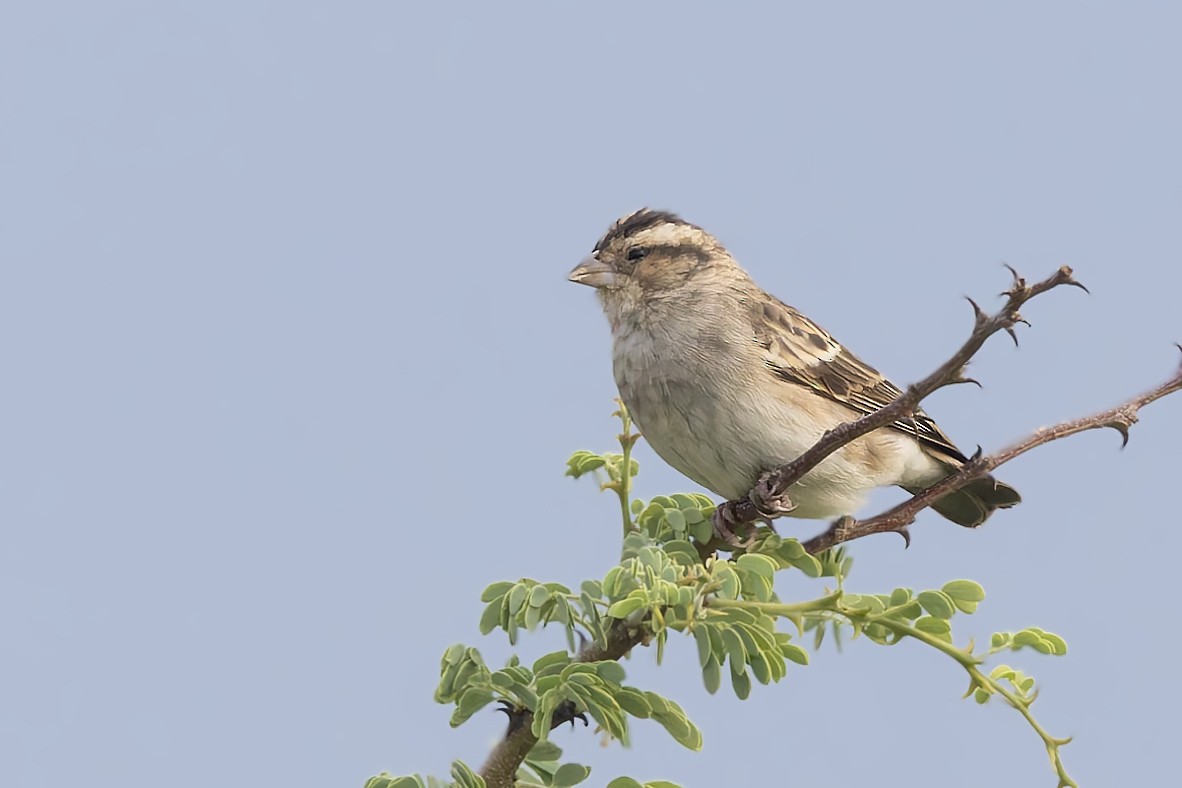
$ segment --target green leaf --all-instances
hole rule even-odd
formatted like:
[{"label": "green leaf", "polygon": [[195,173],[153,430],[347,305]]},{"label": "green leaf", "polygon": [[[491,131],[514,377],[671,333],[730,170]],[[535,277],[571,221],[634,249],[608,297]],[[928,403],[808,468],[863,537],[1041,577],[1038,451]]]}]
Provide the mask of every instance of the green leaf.
[{"label": "green leaf", "polygon": [[680,509],[672,508],[664,509],[664,516],[666,521],[673,530],[678,533],[683,533],[686,529],[686,520]]},{"label": "green leaf", "polygon": [[551,784],[557,788],[565,788],[568,786],[573,786],[585,780],[589,775],[591,771],[590,767],[574,763],[568,763],[562,765],[555,773]]},{"label": "green leaf", "polygon": [[777,548],[777,553],[787,561],[791,561],[807,554],[802,544],[794,538],[782,540],[779,548]]},{"label": "green leaf", "polygon": [[556,761],[560,759],[562,755],[562,750],[559,746],[548,741],[536,743],[527,755],[527,760],[534,761]]},{"label": "green leaf", "polygon": [[689,749],[696,751],[700,750],[702,745],[701,731],[688,719],[679,705],[672,701],[650,692],[647,696],[653,708],[652,718],[661,724],[673,737],[678,742]]},{"label": "green leaf", "polygon": [[469,767],[461,761],[456,761],[452,763],[451,776],[456,781],[458,788],[485,788],[486,784],[483,778],[479,776]]},{"label": "green leaf", "polygon": [[737,697],[742,700],[746,700],[750,696],[751,684],[750,676],[746,673],[745,664],[742,665],[742,672],[736,672],[735,668],[735,664],[732,660],[731,667],[731,673],[732,687]]},{"label": "green leaf", "polygon": [[414,776],[407,776],[391,777],[383,772],[383,774],[373,777],[366,781],[364,788],[421,788],[425,785],[420,777]]},{"label": "green leaf", "polygon": [[613,567],[607,572],[601,585],[602,595],[607,598],[614,598],[620,594],[620,587],[625,581],[624,569],[623,566],[618,565]]},{"label": "green leaf", "polygon": [[532,664],[532,669],[535,674],[538,674],[549,668],[567,665],[571,660],[570,654],[565,651],[554,651],[539,658]]},{"label": "green leaf", "polygon": [[596,674],[606,682],[618,685],[622,683],[626,677],[625,669],[618,662],[610,660],[606,660],[595,663]]},{"label": "green leaf", "polygon": [[577,478],[591,471],[595,470],[604,466],[606,461],[604,457],[585,450],[580,450],[573,453],[567,462],[568,467],[566,475]]},{"label": "green leaf", "polygon": [[644,692],[631,687],[620,687],[613,692],[616,700],[624,711],[637,718],[646,719],[651,716],[652,710]]},{"label": "green leaf", "polygon": [[645,786],[630,777],[617,777],[607,784],[606,788],[645,788]]},{"label": "green leaf", "polygon": [[454,644],[445,651],[441,661],[444,668],[450,665],[456,665],[463,659],[466,653],[466,647],[462,644]]},{"label": "green leaf", "polygon": [[613,696],[603,688],[598,678],[592,674],[583,673],[570,676],[566,686],[585,709],[605,731],[626,744],[627,730],[627,722],[623,711]]},{"label": "green leaf", "polygon": [[942,591],[921,591],[917,598],[921,606],[932,616],[942,619],[950,619],[954,614],[956,609],[952,599]]},{"label": "green leaf", "polygon": [[808,654],[805,650],[794,644],[788,643],[783,643],[778,646],[783,657],[799,665],[809,665],[809,658]]},{"label": "green leaf", "polygon": [[942,588],[943,592],[947,594],[954,599],[959,599],[972,602],[982,602],[985,598],[985,592],[982,586],[971,580],[956,580],[946,583]]},{"label": "green leaf", "polygon": [[501,597],[511,589],[515,584],[508,581],[500,581],[492,584],[485,588],[481,595],[481,601],[486,602],[490,602]]},{"label": "green leaf", "polygon": [[968,580],[954,580],[944,585],[942,591],[949,596],[958,609],[965,613],[972,613],[976,611],[978,605],[985,597],[984,589],[974,581]]},{"label": "green leaf", "polygon": [[509,611],[511,615],[515,615],[520,611],[524,604],[529,593],[529,590],[524,583],[517,583],[512,588],[508,595],[508,601]]},{"label": "green leaf", "polygon": [[693,633],[696,643],[700,667],[704,667],[712,655],[711,643],[707,626],[700,624],[693,629]]},{"label": "green leaf", "polygon": [[890,607],[897,607],[906,604],[912,597],[913,591],[908,588],[898,587],[893,590],[890,596]]},{"label": "green leaf", "polygon": [[1005,664],[1000,664],[991,670],[989,675],[991,679],[1000,680],[1013,680],[1018,675],[1018,671]]},{"label": "green leaf", "polygon": [[719,596],[725,599],[737,599],[741,588],[741,584],[738,576],[728,563],[721,562],[715,565],[714,578],[718,581],[719,587]]},{"label": "green leaf", "polygon": [[1045,655],[1055,655],[1059,656],[1067,654],[1067,645],[1064,639],[1053,633],[1041,630],[1036,626],[1029,626],[1020,632],[1015,632],[1011,647],[1015,652],[1022,646],[1029,646],[1036,651]]},{"label": "green leaf", "polygon": [[925,632],[946,642],[950,643],[952,642],[950,626],[946,620],[930,616],[925,616],[916,620],[914,626],[921,631]]},{"label": "green leaf", "polygon": [[[770,683],[773,677],[773,674],[768,661],[758,654],[754,654],[749,657],[748,664],[756,679],[762,684],[766,685]],[[783,662],[778,660],[781,664]]]},{"label": "green leaf", "polygon": [[704,544],[710,541],[714,534],[712,520],[705,518],[700,521],[689,525],[688,530],[693,539],[698,542]]},{"label": "green leaf", "polygon": [[721,629],[722,640],[733,670],[744,671],[747,658],[747,651],[741,638],[732,626]]},{"label": "green leaf", "polygon": [[[1046,654],[1050,654],[1054,653],[1054,646],[1045,638],[1041,632],[1035,628],[1027,628],[1014,634],[1011,648],[1016,650],[1023,646],[1031,647],[1040,653]],[[1063,643],[1064,650],[1067,645]]]},{"label": "green leaf", "polygon": [[1051,653],[1057,656],[1061,656],[1067,654],[1067,645],[1063,638],[1053,633],[1049,632],[1033,627],[1028,629],[1036,631],[1042,638],[1046,642],[1051,646]]},{"label": "green leaf", "polygon": [[764,578],[768,580],[773,580],[778,566],[774,560],[768,556],[760,554],[744,554],[739,557],[736,562],[739,567],[756,575]]},{"label": "green leaf", "polygon": [[613,618],[620,619],[626,618],[633,613],[647,607],[648,603],[642,595],[630,596],[612,604],[607,611],[607,615]]},{"label": "green leaf", "polygon": [[485,609],[481,617],[479,624],[479,630],[482,635],[486,635],[501,625],[503,608],[501,597],[497,597],[490,602]]},{"label": "green leaf", "polygon": [[543,606],[550,598],[551,594],[549,589],[542,585],[538,585],[530,589],[527,602],[528,606],[537,608]]},{"label": "green leaf", "polygon": [[800,570],[807,576],[813,578],[820,577],[823,569],[821,564],[815,557],[805,552],[802,556],[786,559],[790,564]]},{"label": "green leaf", "polygon": [[494,700],[493,692],[483,687],[469,687],[461,692],[457,700],[455,709],[449,722],[451,727],[457,727]]},{"label": "green leaf", "polygon": [[715,694],[721,686],[721,666],[716,656],[712,653],[707,662],[702,668],[703,678],[705,687],[710,694]]},{"label": "green leaf", "polygon": [[694,546],[690,541],[682,539],[674,539],[667,542],[662,546],[668,556],[682,566],[692,566],[701,564],[701,558]]}]

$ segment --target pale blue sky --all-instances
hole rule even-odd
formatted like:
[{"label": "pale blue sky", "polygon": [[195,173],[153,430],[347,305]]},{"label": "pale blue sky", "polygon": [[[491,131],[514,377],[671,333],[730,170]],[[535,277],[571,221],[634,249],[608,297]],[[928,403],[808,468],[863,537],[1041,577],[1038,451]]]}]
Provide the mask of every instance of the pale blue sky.
[{"label": "pale blue sky", "polygon": [[[988,344],[971,371],[986,386],[941,392],[927,407],[962,446],[995,448],[1042,424],[1107,406],[1166,377],[1177,362],[1182,255],[1182,12],[1161,3],[992,3],[987,11],[940,3],[761,5],[682,3],[236,3],[57,2],[9,4],[0,15],[0,431],[0,785],[27,788],[79,781],[91,786],[356,786],[376,771],[444,773],[453,757],[478,765],[505,723],[488,711],[454,732],[431,697],[443,648],[462,639],[501,662],[509,647],[476,632],[480,590],[491,581],[527,576],[573,584],[606,571],[619,552],[613,502],[561,474],[572,449],[611,447],[609,333],[591,293],[564,278],[614,218],[643,205],[675,210],[717,234],[766,288],[806,312],[901,384],[926,373],[959,343],[971,324],[964,293],[995,307],[1008,262],[1034,277],[1069,263],[1094,293],[1056,292],[1030,306],[1020,352],[1003,337]],[[1043,681],[1037,712],[1054,734],[1077,736],[1064,758],[1085,786],[1144,785],[1176,770],[1176,576],[1181,399],[1148,407],[1125,452],[1115,434],[1092,434],[1054,445],[1003,469],[1027,502],[970,532],[925,515],[908,552],[891,536],[856,543],[855,591],[976,578],[990,595],[959,637],[1036,624],[1064,635],[1072,650],[1063,660],[1016,654],[1011,661]],[[557,731],[555,740],[595,769],[589,786],[623,773],[702,786],[787,782],[797,785],[1053,786],[1042,745],[1012,710],[959,700],[966,678],[950,661],[911,644],[888,650],[859,642],[739,701],[702,690],[692,645],[675,643],[663,669],[644,651],[627,664],[632,683],[672,693],[704,731],[704,753],[685,752],[653,724],[636,723],[634,749],[602,748],[589,731]],[[642,496],[692,487],[642,449]],[[526,637],[519,651],[530,660],[557,643],[552,636]],[[807,537],[824,525],[795,522],[785,531]],[[785,596],[819,592],[804,582],[780,587]]]}]

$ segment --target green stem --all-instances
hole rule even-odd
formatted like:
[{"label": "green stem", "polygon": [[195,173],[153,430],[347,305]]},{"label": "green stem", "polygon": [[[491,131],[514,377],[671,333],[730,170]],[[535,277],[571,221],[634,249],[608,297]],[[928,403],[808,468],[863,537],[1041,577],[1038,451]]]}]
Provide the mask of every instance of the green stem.
[{"label": "green stem", "polygon": [[637,526],[633,523],[630,507],[631,479],[631,450],[635,440],[631,431],[632,423],[626,407],[621,400],[617,400],[619,407],[618,414],[622,423],[622,432],[619,437],[622,450],[622,458],[619,481],[616,490],[620,501],[623,526],[623,533],[625,537],[630,533],[637,530]]},{"label": "green stem", "polygon": [[787,618],[799,624],[801,617],[811,613],[826,612],[835,613],[851,624],[857,619],[861,624],[878,623],[898,635],[910,637],[936,649],[956,660],[969,674],[975,686],[991,689],[1019,712],[1042,739],[1059,780],[1059,788],[1079,788],[1066,772],[1059,753],[1059,747],[1071,740],[1054,738],[1039,724],[1030,711],[1028,701],[979,669],[980,658],[893,616],[901,608],[891,608],[875,615],[863,610],[843,607],[839,604],[843,595],[841,590],[808,602],[790,604],[758,602],[743,600],[712,599],[708,605],[713,608],[736,608],[757,611],[773,616]]},{"label": "green stem", "polygon": [[1037,721],[1029,710],[1029,701],[1008,689],[999,681],[982,672],[978,666],[980,659],[931,634],[896,619],[885,618],[879,616],[866,616],[866,620],[882,625],[899,635],[909,636],[944,653],[959,662],[973,680],[975,686],[988,687],[1001,696],[1022,715],[1042,739],[1059,780],[1059,788],[1078,788],[1077,783],[1072,780],[1066,772],[1059,754],[1059,747],[1071,739],[1057,739],[1049,734]]},{"label": "green stem", "polygon": [[708,606],[712,608],[733,608],[744,609],[762,612],[775,617],[796,618],[804,614],[822,611],[841,612],[837,605],[843,594],[838,591],[833,593],[810,601],[790,604],[723,599],[710,599]]}]

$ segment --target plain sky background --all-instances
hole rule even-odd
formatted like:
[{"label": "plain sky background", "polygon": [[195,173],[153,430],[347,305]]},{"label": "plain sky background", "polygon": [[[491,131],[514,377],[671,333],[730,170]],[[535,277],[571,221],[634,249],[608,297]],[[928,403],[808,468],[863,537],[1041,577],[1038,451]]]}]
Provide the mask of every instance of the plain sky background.
[{"label": "plain sky background", "polygon": [[[497,665],[510,653],[502,638],[478,636],[479,593],[489,582],[526,576],[571,584],[602,575],[619,555],[613,500],[561,475],[571,450],[612,447],[609,331],[592,294],[565,276],[615,218],[644,205],[674,210],[718,235],[765,288],[803,310],[902,385],[929,372],[969,331],[966,293],[995,308],[1009,262],[1033,278],[1069,263],[1093,292],[1057,291],[1029,305],[1021,350],[996,337],[971,369],[986,387],[945,390],[926,405],[962,446],[997,448],[1039,426],[1108,406],[1167,377],[1178,362],[1182,276],[1182,13],[1165,3],[855,4],[255,2],[10,2],[0,16],[0,783],[9,788],[51,786],[357,786],[377,771],[445,773],[453,757],[478,766],[505,722],[489,710],[454,732],[432,698],[441,652],[456,640],[480,646]],[[874,592],[973,577],[990,593],[978,615],[956,621],[959,641],[1034,624],[1064,635],[1071,653],[1060,660],[1023,652],[1006,659],[1041,679],[1037,714],[1053,734],[1076,736],[1063,757],[1084,786],[1155,785],[1177,770],[1177,603],[1180,398],[1147,407],[1126,451],[1110,431],[1069,439],[1022,458],[1000,472],[1027,500],[973,532],[925,514],[907,551],[894,536],[856,542],[852,590]],[[650,722],[634,724],[635,748],[603,747],[591,731],[560,729],[554,739],[595,770],[588,786],[621,774],[699,785],[1054,786],[1041,742],[1012,709],[959,700],[967,679],[952,661],[911,643],[887,650],[861,641],[823,653],[745,702],[703,691],[692,644],[675,640],[663,668],[644,650],[627,663],[631,683],[671,693],[705,732],[704,752],[686,752]],[[641,496],[692,488],[642,448]],[[522,638],[527,661],[557,646],[551,633]],[[821,593],[821,583],[781,583],[786,598]],[[792,521],[782,531],[808,537],[824,524]]]}]

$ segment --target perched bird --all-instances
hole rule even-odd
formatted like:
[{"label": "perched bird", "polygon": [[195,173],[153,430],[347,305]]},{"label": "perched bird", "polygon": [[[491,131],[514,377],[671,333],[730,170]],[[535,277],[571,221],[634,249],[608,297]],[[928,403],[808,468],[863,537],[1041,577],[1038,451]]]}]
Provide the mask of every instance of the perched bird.
[{"label": "perched bird", "polygon": [[[694,481],[730,501],[746,496],[764,473],[795,459],[832,427],[882,408],[901,394],[899,389],[837,342],[813,321],[760,288],[711,234],[671,213],[643,209],[617,221],[569,276],[570,280],[596,288],[612,330],[614,375],[623,401],[647,441],[661,458]],[[914,493],[945,478],[967,459],[927,414],[917,410],[914,416],[866,435],[834,453],[788,490],[794,517],[817,519],[851,516],[872,488],[896,485]],[[987,475],[938,500],[932,507],[949,520],[964,526],[979,526],[996,509],[1017,505],[1021,496],[1011,487]]]}]

